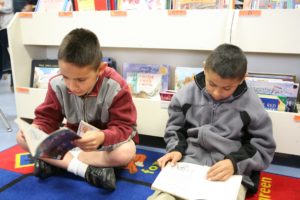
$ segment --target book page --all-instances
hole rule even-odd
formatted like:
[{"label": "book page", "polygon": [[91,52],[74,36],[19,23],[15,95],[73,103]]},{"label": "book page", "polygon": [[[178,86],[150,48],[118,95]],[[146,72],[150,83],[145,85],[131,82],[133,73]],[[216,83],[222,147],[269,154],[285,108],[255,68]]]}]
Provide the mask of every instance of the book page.
[{"label": "book page", "polygon": [[206,175],[209,168],[208,166],[195,165],[195,164],[179,162],[178,164],[172,167],[169,165],[162,170],[152,185],[152,189],[160,190],[174,195],[185,199],[192,199],[225,200],[231,200],[237,198],[238,193],[241,183],[242,176],[236,175],[233,176],[226,181],[209,181],[206,179]]},{"label": "book page", "polygon": [[94,131],[99,130],[99,129],[88,123],[82,120],[81,120],[77,131],[77,135],[81,136],[88,131]]},{"label": "book page", "polygon": [[48,137],[48,134],[35,127],[34,127],[23,120],[19,118],[18,118],[15,120],[19,127],[23,132],[28,146],[30,152],[33,157],[35,157],[36,150],[39,145],[44,139]]}]

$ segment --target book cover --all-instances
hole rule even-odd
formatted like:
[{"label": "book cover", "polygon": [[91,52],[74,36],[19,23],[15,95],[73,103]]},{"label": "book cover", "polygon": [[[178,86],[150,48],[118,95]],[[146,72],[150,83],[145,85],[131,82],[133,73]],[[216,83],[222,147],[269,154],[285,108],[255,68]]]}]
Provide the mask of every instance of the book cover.
[{"label": "book cover", "polygon": [[120,0],[118,5],[118,9],[121,10],[162,10],[167,8],[167,0],[154,0],[156,1],[150,0],[134,0],[136,1],[128,0]]},{"label": "book cover", "polygon": [[258,95],[261,100],[263,104],[265,109],[267,110],[278,111],[284,111],[286,102],[286,97],[271,95],[258,94]]},{"label": "book cover", "polygon": [[255,10],[260,9],[291,9],[295,8],[295,0],[245,0],[243,4],[243,9],[251,9]]},{"label": "book cover", "polygon": [[295,97],[289,97],[272,95],[258,94],[258,95],[262,102],[266,110],[278,111],[289,112],[297,112],[297,98]]},{"label": "book cover", "polygon": [[18,125],[23,132],[26,139],[27,144],[29,148],[31,155],[36,158],[43,158],[62,159],[67,152],[75,147],[72,142],[76,139],[82,138],[70,129],[66,128],[62,128],[50,134],[47,134],[41,130],[29,124],[23,120],[18,118],[16,121]]},{"label": "book cover", "polygon": [[35,12],[53,12],[66,11],[67,6],[69,2],[69,0],[38,0],[35,8]]},{"label": "book cover", "polygon": [[32,60],[31,76],[30,83],[30,87],[37,88],[47,88],[48,86],[49,79],[55,75],[57,75],[59,72],[58,60],[53,60],[44,59],[40,60]]},{"label": "book cover", "polygon": [[199,73],[203,71],[203,68],[197,67],[176,67],[175,70],[175,88],[173,89],[177,90],[181,88],[194,80],[194,76]]},{"label": "book cover", "polygon": [[229,8],[233,8],[233,4],[232,4],[231,0],[173,0],[173,9],[177,10],[180,9],[216,9]]},{"label": "book cover", "polygon": [[257,94],[263,94],[279,96],[293,97],[297,97],[299,88],[299,83],[295,83],[290,81],[284,81],[276,79],[263,78],[247,77],[246,78],[246,82],[248,86],[249,87],[254,88],[254,89]]},{"label": "book cover", "polygon": [[74,3],[75,11],[87,11],[104,10],[108,10],[107,0],[74,0]]},{"label": "book cover", "polygon": [[203,166],[189,163],[179,162],[174,166],[167,165],[165,168],[163,168],[153,183],[151,187],[153,189],[162,191],[184,199],[213,199],[232,200],[237,199],[238,192],[241,184],[242,176],[240,175],[235,175],[231,176],[228,180],[224,181],[210,181],[206,179],[206,175],[209,168],[208,166]]},{"label": "book cover", "polygon": [[167,90],[169,86],[170,72],[170,66],[166,65],[146,64],[138,64],[124,63],[123,68],[123,76],[127,83],[133,96],[142,98],[159,99],[160,97],[159,92],[162,91]]},{"label": "book cover", "polygon": [[247,75],[247,77],[261,78],[272,79],[278,79],[283,81],[287,81],[294,82],[296,81],[296,77],[295,75],[285,74],[281,74],[265,73],[260,73],[252,72],[248,72]]}]

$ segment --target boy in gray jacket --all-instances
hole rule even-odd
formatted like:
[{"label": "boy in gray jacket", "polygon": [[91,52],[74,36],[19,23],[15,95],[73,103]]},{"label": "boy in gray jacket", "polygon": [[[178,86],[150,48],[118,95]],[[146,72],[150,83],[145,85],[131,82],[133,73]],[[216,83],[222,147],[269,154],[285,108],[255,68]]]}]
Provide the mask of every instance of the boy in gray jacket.
[{"label": "boy in gray jacket", "polygon": [[[272,134],[272,122],[261,101],[254,91],[247,87],[245,80],[247,69],[247,60],[245,55],[239,47],[229,44],[222,44],[215,49],[208,57],[204,65],[204,72],[200,73],[195,76],[195,81],[177,92],[177,94],[173,97],[169,107],[169,118],[166,129],[164,138],[167,145],[166,147],[167,153],[158,160],[159,166],[163,168],[169,162],[174,165],[179,161],[211,166],[206,177],[213,181],[224,181],[234,174],[243,175],[242,184],[237,199],[245,199],[246,192],[257,192],[259,177],[259,171],[266,169],[272,161],[274,154],[276,145]],[[149,199],[174,199],[176,198],[168,194],[156,191]]]}]

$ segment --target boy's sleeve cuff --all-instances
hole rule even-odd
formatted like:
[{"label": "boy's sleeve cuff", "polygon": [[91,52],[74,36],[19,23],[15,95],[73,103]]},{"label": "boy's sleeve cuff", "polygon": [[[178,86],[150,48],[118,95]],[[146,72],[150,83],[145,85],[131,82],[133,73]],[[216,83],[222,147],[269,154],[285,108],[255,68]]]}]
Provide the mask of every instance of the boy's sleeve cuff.
[{"label": "boy's sleeve cuff", "polygon": [[231,161],[233,165],[234,171],[234,176],[237,172],[237,164],[234,158],[230,155],[226,155],[224,158],[224,159],[228,159],[231,160]]}]

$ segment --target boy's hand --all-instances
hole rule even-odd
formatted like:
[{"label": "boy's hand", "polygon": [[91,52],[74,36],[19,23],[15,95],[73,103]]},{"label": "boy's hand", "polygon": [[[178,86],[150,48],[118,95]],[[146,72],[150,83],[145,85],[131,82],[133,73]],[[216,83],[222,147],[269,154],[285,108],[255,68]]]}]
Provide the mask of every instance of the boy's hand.
[{"label": "boy's hand", "polygon": [[20,140],[25,143],[26,143],[26,139],[22,130],[19,130],[16,135],[17,135],[17,141],[19,139]]},{"label": "boy's hand", "polygon": [[178,160],[179,161],[182,157],[182,154],[181,153],[177,151],[173,151],[173,152],[168,153],[157,160],[158,164],[161,168],[164,168],[169,161],[170,161],[172,166],[174,166]]},{"label": "boy's hand", "polygon": [[81,139],[78,139],[74,141],[74,145],[75,145],[84,151],[93,151],[97,150],[99,146],[103,144],[104,140],[105,137],[103,132],[101,131],[87,131],[82,137]]},{"label": "boy's hand", "polygon": [[232,163],[230,159],[224,159],[226,160],[222,160],[216,163],[211,167],[210,168],[207,174],[207,179],[213,181],[225,181],[231,176],[234,174],[234,168]]}]

